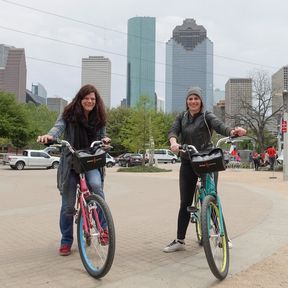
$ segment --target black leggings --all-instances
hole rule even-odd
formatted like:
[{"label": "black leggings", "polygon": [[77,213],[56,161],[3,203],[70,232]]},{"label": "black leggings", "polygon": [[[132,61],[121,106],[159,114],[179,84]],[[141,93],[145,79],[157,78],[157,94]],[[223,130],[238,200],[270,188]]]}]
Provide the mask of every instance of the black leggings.
[{"label": "black leggings", "polygon": [[179,176],[180,200],[180,207],[178,215],[177,238],[178,239],[184,240],[189,222],[190,216],[187,211],[187,207],[192,205],[194,193],[198,179],[198,177],[193,171],[189,161],[182,159],[181,158],[182,162],[180,168]]},{"label": "black leggings", "polygon": [[[180,207],[178,215],[177,234],[177,239],[184,240],[189,223],[190,219],[190,215],[187,211],[187,207],[192,205],[194,195],[196,186],[198,180],[198,176],[194,173],[190,164],[190,161],[184,159],[180,159],[182,160],[180,168],[179,176],[180,200]],[[215,187],[217,192],[218,172],[214,173],[214,174],[214,180],[216,184]]]}]

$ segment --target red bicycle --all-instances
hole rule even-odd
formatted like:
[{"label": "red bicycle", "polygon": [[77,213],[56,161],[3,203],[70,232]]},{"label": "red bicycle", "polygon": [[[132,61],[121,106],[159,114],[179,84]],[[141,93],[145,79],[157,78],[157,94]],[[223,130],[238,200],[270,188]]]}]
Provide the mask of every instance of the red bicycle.
[{"label": "red bicycle", "polygon": [[112,215],[108,206],[103,198],[90,192],[85,177],[85,172],[89,170],[105,166],[106,162],[106,153],[103,147],[108,147],[101,141],[94,141],[91,145],[89,149],[81,150],[75,150],[68,141],[62,140],[56,140],[52,146],[56,146],[67,147],[72,154],[73,158],[73,168],[79,175],[79,182],[76,189],[76,211],[75,222],[77,225],[77,239],[80,256],[83,264],[87,272],[94,278],[100,278],[106,275],[109,271],[113,263],[115,251],[115,230]]}]

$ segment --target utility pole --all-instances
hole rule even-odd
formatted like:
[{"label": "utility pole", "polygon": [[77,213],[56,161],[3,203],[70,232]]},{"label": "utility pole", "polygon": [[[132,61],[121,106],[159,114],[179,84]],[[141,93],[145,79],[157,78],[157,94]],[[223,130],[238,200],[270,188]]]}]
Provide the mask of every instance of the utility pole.
[{"label": "utility pole", "polygon": [[283,179],[284,181],[288,181],[288,136],[287,131],[288,113],[288,91],[284,89],[283,94],[283,104],[284,110],[282,124],[282,129],[284,141],[283,154]]}]

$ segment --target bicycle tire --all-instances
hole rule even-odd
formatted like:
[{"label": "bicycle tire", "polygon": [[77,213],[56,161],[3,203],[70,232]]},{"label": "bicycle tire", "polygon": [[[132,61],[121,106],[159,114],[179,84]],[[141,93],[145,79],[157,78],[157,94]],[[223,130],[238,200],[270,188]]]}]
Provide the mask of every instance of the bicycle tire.
[{"label": "bicycle tire", "polygon": [[[83,265],[88,273],[90,275],[94,278],[100,278],[106,275],[109,271],[112,265],[114,259],[115,249],[115,230],[112,216],[109,208],[107,204],[103,198],[97,195],[93,194],[86,198],[87,206],[90,210],[90,215],[87,219],[88,212],[85,213],[86,217],[91,228],[90,230],[91,232],[89,238],[85,233],[83,227],[83,221],[82,212],[80,208],[77,224],[77,233],[78,247],[80,255]],[[90,216],[96,212],[98,216],[100,212],[101,213],[103,220],[107,225],[108,236],[108,240],[106,239],[107,243],[105,243],[104,238],[101,238],[101,231],[103,232],[102,228],[97,227],[97,223],[95,220],[96,216]]]},{"label": "bicycle tire", "polygon": [[228,273],[229,267],[229,253],[228,240],[226,228],[225,223],[223,217],[224,233],[223,237],[220,234],[220,221],[219,214],[220,212],[215,197],[211,195],[207,195],[204,199],[202,204],[201,219],[202,237],[202,241],[207,261],[211,271],[215,277],[221,280],[225,279]]},{"label": "bicycle tire", "polygon": [[202,246],[202,237],[201,220],[201,211],[202,207],[200,191],[200,188],[197,184],[196,187],[194,195],[194,206],[198,209],[197,213],[198,217],[196,218],[196,222],[195,224],[197,240],[199,245]]}]

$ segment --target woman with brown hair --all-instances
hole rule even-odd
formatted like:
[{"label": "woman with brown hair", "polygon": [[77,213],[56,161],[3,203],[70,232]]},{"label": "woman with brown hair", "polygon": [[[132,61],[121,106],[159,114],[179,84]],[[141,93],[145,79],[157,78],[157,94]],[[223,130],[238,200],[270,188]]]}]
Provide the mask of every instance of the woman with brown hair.
[{"label": "woman with brown hair", "polygon": [[[80,89],[70,104],[66,106],[63,112],[58,118],[54,126],[46,135],[38,136],[37,141],[45,144],[54,139],[60,138],[64,134],[64,139],[68,141],[76,150],[81,149],[89,148],[91,143],[96,140],[102,140],[109,143],[111,139],[106,136],[106,110],[102,99],[97,90],[93,85],[87,84]],[[62,152],[57,174],[57,186],[62,197],[62,202],[60,214],[60,228],[62,236],[59,252],[60,255],[65,256],[71,254],[71,248],[73,241],[73,221],[75,208],[76,194],[76,189],[78,176],[73,169],[72,160],[72,155],[68,149],[64,148]],[[103,185],[104,177],[103,172],[99,168],[85,172],[86,179],[92,192],[97,194],[104,198]]]}]

